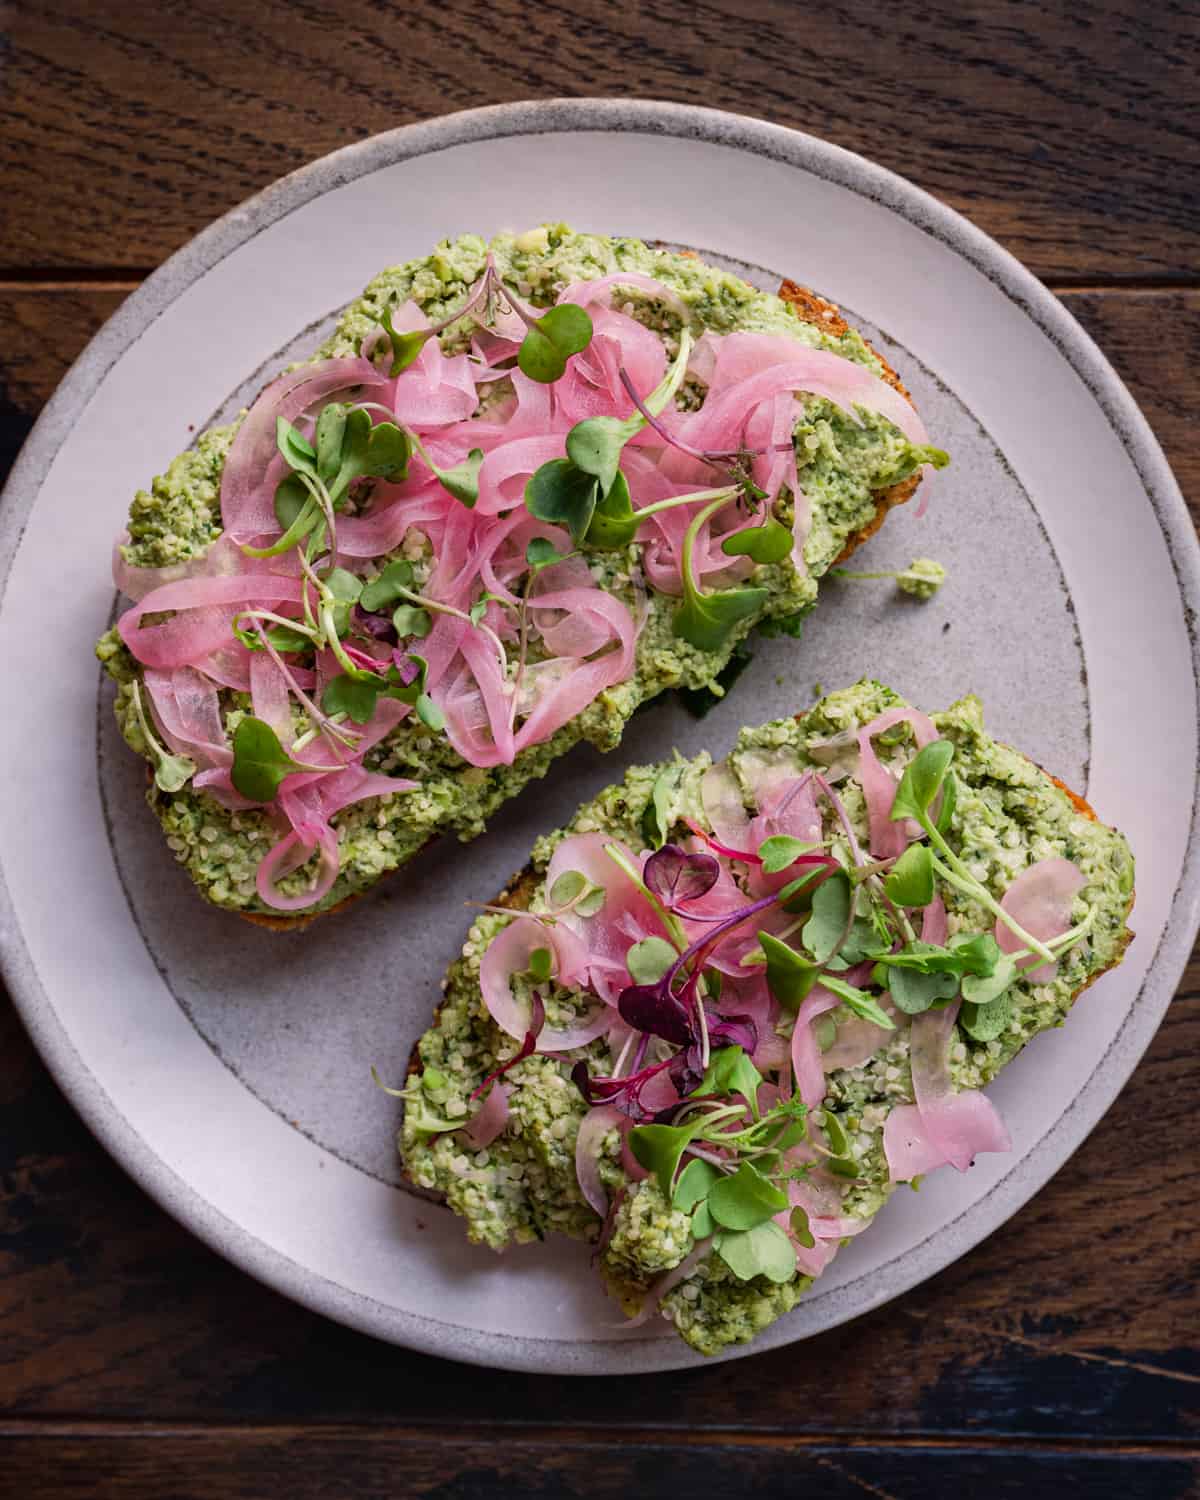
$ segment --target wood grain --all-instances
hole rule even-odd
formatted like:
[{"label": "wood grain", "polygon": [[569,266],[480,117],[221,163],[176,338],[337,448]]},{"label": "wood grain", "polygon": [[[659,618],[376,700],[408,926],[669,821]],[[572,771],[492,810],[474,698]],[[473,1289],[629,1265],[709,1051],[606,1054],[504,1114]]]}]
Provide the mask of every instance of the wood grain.
[{"label": "wood grain", "polygon": [[702,1439],[688,1444],[666,1438],[634,1446],[558,1436],[547,1442],[510,1441],[498,1448],[492,1439],[467,1430],[449,1444],[423,1434],[341,1433],[309,1428],[293,1430],[122,1434],[32,1434],[7,1443],[7,1492],[24,1500],[84,1500],[169,1496],[171,1500],[263,1500],[264,1496],[287,1496],[289,1500],[369,1500],[420,1495],[445,1500],[477,1500],[505,1494],[536,1500],[621,1500],[671,1492],[697,1500],[777,1500],[819,1494],[823,1500],[928,1500],[969,1484],[991,1500],[1036,1500],[1073,1491],[1094,1500],[1181,1500],[1196,1493],[1197,1461],[1194,1452],[1086,1451],[1075,1449],[847,1446],[842,1444],[753,1446]]},{"label": "wood grain", "polygon": [[801,7],[787,0],[645,0],[631,8],[596,0],[538,0],[534,33],[523,0],[259,0],[159,0],[153,5],[21,0],[8,6],[0,139],[0,256],[7,268],[150,267],[239,200],[315,157],[378,131],[456,109],[524,98],[587,95],[659,97],[754,114],[811,132],[895,169],[965,212],[1046,278],[1194,279],[1200,259],[1200,136],[1194,90],[1200,47],[1200,12],[1191,3],[1149,6],[1138,0],[1081,0],[1068,7],[1046,0],[941,1],[898,11],[864,0]]}]

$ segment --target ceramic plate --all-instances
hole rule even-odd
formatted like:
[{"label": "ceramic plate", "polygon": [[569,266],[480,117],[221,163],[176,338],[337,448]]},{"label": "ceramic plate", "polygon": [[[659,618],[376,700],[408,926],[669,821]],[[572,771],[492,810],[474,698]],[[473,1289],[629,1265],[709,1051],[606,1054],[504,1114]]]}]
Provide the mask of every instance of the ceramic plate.
[{"label": "ceramic plate", "polygon": [[[524,861],[529,842],[637,760],[729,747],[739,726],[805,707],[815,688],[876,675],[928,709],[973,689],[985,698],[991,727],[1078,788],[1131,838],[1139,863],[1136,941],[1124,966],[1090,991],[1064,1030],[1039,1038],[994,1085],[1016,1147],[898,1197],[758,1349],[801,1338],[869,1309],[937,1272],[1014,1213],[1084,1139],[1135,1065],[1173,993],[1196,927],[1196,650],[1188,625],[1200,603],[1196,543],[1179,494],[1149,429],[1111,369],[1057,301],[991,240],[903,180],[821,141],[744,118],[664,104],[578,101],[513,105],[456,115],[364,141],[294,174],[210,228],[151,277],[91,344],[43,415],[15,470],[0,509],[0,787],[0,920],[6,976],[29,1029],[64,1090],[106,1146],[161,1204],[231,1260],[304,1304],[382,1338],[478,1363],[544,1371],[596,1373],[683,1367],[698,1359],[670,1333],[620,1331],[578,1244],[549,1243],[500,1258],[468,1245],[450,1213],[402,1189],[393,1145],[397,1103],[371,1086],[369,1068],[398,1081],[468,922],[464,899],[487,900]],[[289,937],[259,931],[199,903],[142,803],[143,769],[119,742],[90,647],[114,611],[107,558],[131,496],[208,422],[231,413],[294,353],[306,351],[375,272],[462,231],[518,230],[548,219],[685,246],[765,287],[791,275],[839,303],[903,374],[934,437],[954,454],[923,520],[906,507],[859,556],[882,568],[930,554],[949,564],[950,583],[924,607],[880,587],[831,584],[802,642],[763,642],[734,696],[700,724],[666,701],[636,719],[616,755],[573,754],[471,846],[443,847],[336,919]],[[43,621],[52,610],[56,651],[48,664]]]}]

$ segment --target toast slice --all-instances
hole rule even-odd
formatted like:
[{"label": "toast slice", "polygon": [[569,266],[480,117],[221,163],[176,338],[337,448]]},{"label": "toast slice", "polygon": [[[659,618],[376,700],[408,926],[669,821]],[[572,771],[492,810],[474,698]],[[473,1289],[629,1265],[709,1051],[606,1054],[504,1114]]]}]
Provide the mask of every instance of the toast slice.
[{"label": "toast slice", "polygon": [[[938,1012],[905,991],[903,1012],[884,985],[897,969],[876,974],[846,947],[854,989],[890,1014],[892,1030],[872,1029],[846,1000],[798,1014],[768,983],[768,1003],[739,977],[762,969],[724,966],[723,990],[709,1006],[711,1024],[744,1002],[757,1021],[755,1063],[768,1086],[792,1087],[789,1070],[801,1019],[828,1059],[806,1104],[811,1139],[797,1148],[802,1188],[790,1190],[817,1223],[841,1232],[808,1245],[794,1241],[795,1270],[732,1268],[700,1233],[687,1193],[668,1196],[659,1177],[631,1168],[639,1124],[679,1119],[679,1106],[626,1094],[605,1118],[590,1179],[608,1199],[606,1218],[586,1199],[575,1155],[581,1127],[612,1092],[602,1080],[633,1072],[621,1028],[568,1051],[536,1052],[508,1066],[498,1081],[508,1091],[504,1127],[485,1145],[474,1146],[453,1122],[476,1118],[479,1084],[519,1054],[520,1042],[495,1019],[481,989],[481,964],[492,943],[527,912],[543,919],[552,908],[548,887],[576,857],[595,879],[597,837],[623,845],[643,864],[648,829],[687,851],[713,853],[714,814],[726,840],[739,815],[764,817],[810,771],[832,787],[866,864],[872,857],[871,799],[863,791],[858,731],[906,706],[888,688],[868,680],[824,698],[797,718],[742,732],[729,759],[715,770],[705,755],[685,764],[639,767],[580,810],[567,828],[538,841],[530,864],[471,926],[464,952],[446,976],[443,1001],[411,1058],[400,1146],[407,1175],[417,1187],[442,1194],[474,1240],[499,1250],[559,1231],[599,1246],[599,1269],[612,1295],[631,1313],[660,1312],[695,1349],[707,1354],[749,1339],[791,1308],[836,1248],[868,1225],[915,1160],[896,1139],[920,1142],[921,1113],[914,1090],[914,1039],[927,1036]],[[1028,958],[999,997],[978,1005],[952,996],[953,1027],[938,1043],[954,1108],[971,1109],[976,1149],[998,1149],[1002,1130],[980,1090],[1041,1031],[1062,1024],[1081,993],[1120,961],[1130,938],[1134,861],[1123,836],[1099,822],[1085,800],[1023,755],[986,735],[979,701],[968,697],[931,720],[937,735],[952,745],[956,800],[945,825],[944,841],[994,903],[1015,900],[1039,872],[1077,871],[1057,896],[1071,924],[1052,975]],[[936,876],[934,885],[948,931],[941,946],[1001,931],[976,891]],[[912,722],[901,718],[873,736],[876,757],[895,782],[917,751]],[[571,988],[553,987],[548,1026],[589,1014],[598,997],[591,970]],[[823,797],[818,803],[826,852],[849,867],[855,863],[844,829]],[[752,865],[721,857],[722,881],[730,875],[748,900],[759,889]],[[781,831],[779,812],[744,829],[744,842]],[[687,1048],[652,1038],[647,1057],[681,1055]],[[574,924],[586,943],[595,944],[600,914]],[[580,1064],[591,1079],[592,1106],[580,1090]],[[890,947],[898,950],[904,935],[889,917]],[[914,907],[904,914],[919,935],[924,913]],[[979,997],[982,976],[957,980]],[[928,1068],[928,1043],[920,1042],[918,1073]],[[640,929],[626,924],[622,941],[634,942]],[[529,980],[513,978],[513,997]],[[876,873],[885,880],[896,856]]]},{"label": "toast slice", "polygon": [[[585,551],[597,583],[642,620],[630,675],[600,692],[584,710],[543,738],[494,765],[475,765],[443,736],[408,714],[367,757],[367,769],[420,784],[417,792],[370,798],[338,810],[328,821],[338,842],[338,877],[308,903],[284,912],[264,896],[256,872],[289,825],[276,803],[248,805],[197,788],[193,780],[166,790],[160,776],[147,794],[172,851],[207,900],[279,931],[339,908],[446,832],[467,840],[482,831],[494,811],[581,739],[607,750],[618,744],[626,723],[639,704],[672,687],[721,689],[721,675],[739,641],[760,624],[794,633],[816,601],[818,579],[877,529],[891,507],[912,497],[926,456],[886,418],[868,411],[859,422],[821,398],[806,398],[793,434],[801,482],[813,513],[801,571],[786,560],[750,568],[749,582],[766,590],[765,598],[713,649],[698,649],[672,632],[678,598],[647,584],[640,539],[622,553]],[[536,310],[550,304],[572,281],[628,273],[632,285],[618,287],[619,309],[674,350],[685,310],[695,332],[771,334],[860,366],[907,397],[899,377],[829,303],[789,281],[773,297],[692,258],[639,243],[546,226],[525,236],[499,236],[489,247],[504,285]],[[120,557],[123,575],[194,569],[211,552],[222,530],[221,484],[240,422],[206,432],[134,501]],[[412,302],[434,322],[455,312],[485,269],[488,245],[465,235],[419,260],[384,272],[344,314],[315,360],[350,359],[393,310]],[[114,628],[99,642],[98,656],[117,684],[116,716],[132,749],[153,760],[133,699],[145,689],[145,667]],[[393,551],[352,564],[364,581],[398,558],[429,570],[430,546],[419,530],[410,530]],[[223,736],[227,738],[253,705],[226,673],[217,686]],[[314,846],[313,859],[279,881],[278,889],[295,905],[313,886],[320,868]],[[442,350],[452,358],[474,334],[461,319],[439,334]],[[683,414],[701,408],[707,387],[689,376],[675,399]],[[785,487],[774,504],[776,519],[790,526],[794,501]],[[502,379],[490,386],[483,417],[508,400]],[[171,749],[169,730],[156,711],[148,726]],[[661,295],[636,283],[649,275],[665,289]],[[296,731],[312,727],[293,701]]]}]

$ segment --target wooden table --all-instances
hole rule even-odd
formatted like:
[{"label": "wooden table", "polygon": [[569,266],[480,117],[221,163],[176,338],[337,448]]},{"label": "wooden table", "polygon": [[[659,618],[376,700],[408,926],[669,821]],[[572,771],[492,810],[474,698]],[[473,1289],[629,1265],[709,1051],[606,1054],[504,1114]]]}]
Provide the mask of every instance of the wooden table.
[{"label": "wooden table", "polygon": [[[0,1016],[0,1497],[375,1497],[818,1495],[835,1499],[1074,1494],[1160,1500],[1199,1492],[1196,1235],[1200,1104],[1193,1059],[1200,1044],[1200,968],[1195,961],[1161,1031],[1118,1102],[1075,1158],[1008,1226],[929,1284],[844,1329],[738,1364],[648,1380],[555,1380],[488,1373],[380,1345],[297,1308],[227,1265],[164,1215],[97,1146],[57,1091],[7,1004]],[[237,201],[311,158],[382,129],[466,106],[556,93],[659,96],[763,115],[863,152],[956,206],[1042,276],[1096,339],[1142,404],[1194,506],[1200,499],[1200,441],[1193,418],[1200,361],[1200,186],[1196,88],[1200,10],[1185,1],[1153,7],[1136,0],[950,0],[915,8],[849,0],[802,6],[775,0],[649,0],[623,7],[602,1],[164,0],[18,0],[0,7],[0,454],[8,461],[84,341],[161,259]]]}]

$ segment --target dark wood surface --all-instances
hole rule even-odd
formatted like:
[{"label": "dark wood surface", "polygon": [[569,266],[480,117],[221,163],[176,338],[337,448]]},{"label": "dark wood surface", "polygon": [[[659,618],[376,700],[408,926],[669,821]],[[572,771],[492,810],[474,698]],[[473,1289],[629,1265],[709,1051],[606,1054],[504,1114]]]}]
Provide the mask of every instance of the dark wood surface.
[{"label": "dark wood surface", "polygon": [[[375,1497],[819,1495],[834,1500],[1066,1495],[1168,1500],[1200,1492],[1200,1375],[1197,1279],[1200,961],[1195,958],[1164,1025],[1119,1100],[1082,1149],[1016,1219],[929,1284],[841,1330],[736,1364],[647,1379],[565,1381],[489,1373],[383,1346],[300,1310],[230,1267],[165,1216],[100,1149],[59,1094],[6,1003],[0,1010],[0,1497]],[[1200,443],[1194,426],[1200,361],[1200,8],[1190,4],[947,1],[914,9],[847,0],[819,7],[751,0],[548,3],[228,0],[28,0],[0,8],[0,461],[5,467],[74,355],[143,275],[214,217],[282,173],[371,132],[460,107],[551,94],[628,94],[702,102],[805,128],[894,168],[966,213],[1050,283],[1128,381],[1200,516]]]}]

